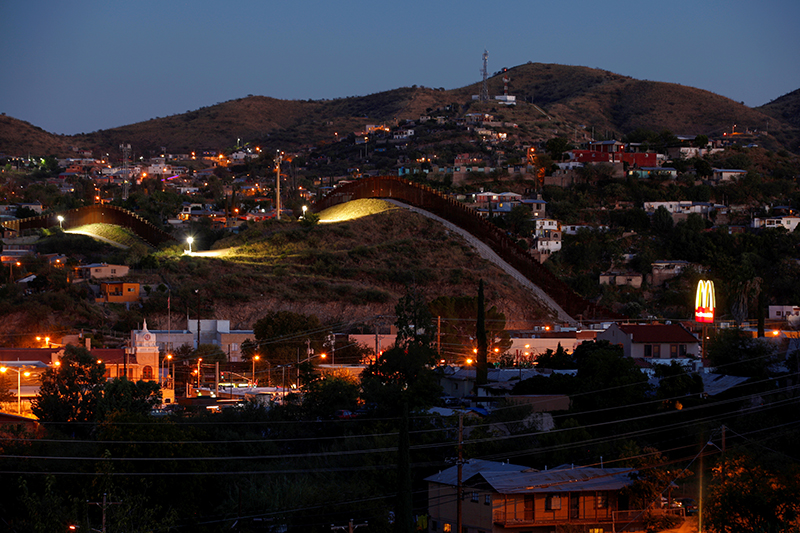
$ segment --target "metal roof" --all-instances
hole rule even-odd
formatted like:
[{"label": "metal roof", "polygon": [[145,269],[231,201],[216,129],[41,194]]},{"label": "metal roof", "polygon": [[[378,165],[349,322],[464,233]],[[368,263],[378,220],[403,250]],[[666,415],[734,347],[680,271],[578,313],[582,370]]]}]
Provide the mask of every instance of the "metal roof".
[{"label": "metal roof", "polygon": [[[473,485],[487,483],[493,491],[503,494],[569,492],[607,490],[618,490],[634,483],[629,475],[633,470],[625,468],[615,468],[607,469],[601,468],[561,466],[551,470],[540,471],[517,465],[473,459],[463,464],[462,478],[465,484]],[[457,466],[453,466],[435,475],[428,477],[426,481],[439,483],[453,486],[457,485]]]}]

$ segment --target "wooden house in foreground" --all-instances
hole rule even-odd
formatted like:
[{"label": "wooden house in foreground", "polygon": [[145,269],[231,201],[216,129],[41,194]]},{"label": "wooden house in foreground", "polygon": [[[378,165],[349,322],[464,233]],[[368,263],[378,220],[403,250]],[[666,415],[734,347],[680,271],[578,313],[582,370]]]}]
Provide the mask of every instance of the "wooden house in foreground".
[{"label": "wooden house in foreground", "polygon": [[[550,533],[560,526],[575,526],[592,533],[605,533],[622,530],[623,526],[630,525],[631,514],[628,510],[627,499],[621,493],[622,489],[632,484],[631,469],[573,467],[566,465],[550,470],[540,471],[517,465],[478,460],[471,460],[462,466],[462,533]],[[427,478],[429,507],[428,532],[455,533],[457,505],[457,466],[448,469]]]}]

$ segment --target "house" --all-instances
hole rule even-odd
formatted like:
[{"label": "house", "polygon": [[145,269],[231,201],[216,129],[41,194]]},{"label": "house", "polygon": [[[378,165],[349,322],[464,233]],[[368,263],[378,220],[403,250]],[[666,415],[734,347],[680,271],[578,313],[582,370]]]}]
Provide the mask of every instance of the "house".
[{"label": "house", "polygon": [[98,279],[117,278],[126,276],[129,271],[129,267],[124,265],[110,265],[106,263],[95,263],[91,264],[78,266],[73,269],[74,276],[72,281],[76,282],[88,279]]},{"label": "house", "polygon": [[723,182],[735,180],[742,178],[747,174],[747,170],[731,169],[723,169],[713,168],[712,180],[719,182]]},{"label": "house", "polygon": [[670,167],[651,167],[645,166],[637,168],[628,171],[628,176],[642,179],[651,178],[664,178],[677,179],[677,169]]},{"label": "house", "polygon": [[770,305],[768,308],[768,317],[770,320],[785,321],[793,325],[800,323],[800,306],[792,306]]},{"label": "house", "polygon": [[140,283],[122,282],[101,282],[100,287],[100,296],[96,299],[97,303],[129,303],[139,301]]},{"label": "house", "polygon": [[599,285],[628,286],[636,288],[641,288],[643,280],[642,274],[633,272],[625,272],[623,273],[610,271],[600,274],[599,279]]},{"label": "house", "polygon": [[654,286],[658,286],[664,283],[664,282],[677,276],[684,272],[691,265],[688,261],[680,260],[659,260],[651,262],[651,273],[649,276],[648,282]]},{"label": "house", "polygon": [[690,366],[696,371],[700,369],[703,364],[700,360],[701,352],[700,340],[686,328],[679,324],[614,324],[596,336],[598,341],[604,340],[616,345],[621,345],[625,356],[646,363],[669,364],[673,361]]},{"label": "house", "polygon": [[560,251],[562,244],[562,233],[560,223],[554,219],[539,218],[535,220],[534,239],[532,248],[540,255],[540,261],[544,261],[550,254]]},{"label": "house", "polygon": [[[619,494],[625,488],[633,484],[628,468],[594,468],[562,466],[555,469],[541,471],[518,465],[473,459],[462,465],[462,499],[461,503],[462,531],[466,533],[488,532],[495,533],[512,532],[548,533],[564,527],[580,528],[580,531],[609,532],[616,530],[615,518],[626,514],[626,499]],[[454,466],[425,479],[428,484],[428,532],[454,532],[457,524],[458,482],[458,466]],[[628,516],[624,516],[625,524],[631,520]]]},{"label": "house", "polygon": [[754,218],[751,224],[752,228],[763,228],[768,229],[773,228],[784,228],[789,232],[793,232],[800,223],[800,217],[796,216],[773,216],[775,217],[759,218]]}]

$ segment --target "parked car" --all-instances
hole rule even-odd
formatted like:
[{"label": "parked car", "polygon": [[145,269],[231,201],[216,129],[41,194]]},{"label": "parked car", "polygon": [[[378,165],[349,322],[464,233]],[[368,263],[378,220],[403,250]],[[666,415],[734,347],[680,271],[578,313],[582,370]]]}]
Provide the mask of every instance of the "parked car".
[{"label": "parked car", "polygon": [[692,515],[698,513],[698,508],[697,503],[694,499],[690,498],[680,498],[675,501],[680,502],[685,511],[685,515]]},{"label": "parked car", "polygon": [[335,417],[336,418],[341,420],[352,419],[356,418],[357,415],[353,412],[348,410],[337,410],[334,415]]}]

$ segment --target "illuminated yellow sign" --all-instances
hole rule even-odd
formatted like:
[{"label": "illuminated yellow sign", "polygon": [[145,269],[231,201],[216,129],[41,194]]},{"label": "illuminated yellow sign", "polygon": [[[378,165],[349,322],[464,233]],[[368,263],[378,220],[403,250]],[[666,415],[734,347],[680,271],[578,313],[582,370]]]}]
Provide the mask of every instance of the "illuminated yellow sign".
[{"label": "illuminated yellow sign", "polygon": [[708,280],[700,280],[697,289],[695,307],[695,318],[697,322],[704,323],[714,323],[715,299],[715,293],[713,281]]}]

